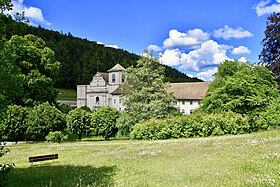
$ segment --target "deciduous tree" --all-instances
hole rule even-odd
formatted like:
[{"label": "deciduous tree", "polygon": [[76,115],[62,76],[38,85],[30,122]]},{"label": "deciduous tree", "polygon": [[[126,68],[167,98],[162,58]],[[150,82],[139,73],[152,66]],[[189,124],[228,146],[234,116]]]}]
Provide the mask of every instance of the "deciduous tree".
[{"label": "deciduous tree", "polygon": [[265,110],[271,100],[278,97],[277,84],[273,75],[271,71],[268,70],[264,67],[253,64],[244,63],[240,63],[236,61],[225,61],[222,65],[218,67],[218,71],[215,76],[215,79],[211,85],[205,97],[199,110],[210,113],[218,113],[224,111],[232,111],[237,113],[244,114],[253,115],[261,111]]},{"label": "deciduous tree", "polygon": [[163,118],[177,114],[177,110],[175,107],[175,99],[173,95],[168,93],[166,89],[168,86],[168,84],[164,82],[164,69],[159,63],[154,60],[150,58],[142,57],[137,63],[137,67],[131,67],[127,69],[127,80],[125,84],[124,82],[122,96],[125,98],[124,103],[126,110],[121,116],[118,122],[122,134],[127,134],[136,123],[140,122],[145,121],[152,118]]},{"label": "deciduous tree", "polygon": [[72,110],[67,114],[66,119],[67,125],[67,129],[71,132],[77,134],[79,138],[80,141],[83,135],[89,130],[90,126],[91,117],[90,112],[88,112],[82,109],[78,108],[73,110]]},{"label": "deciduous tree", "polygon": [[117,125],[116,127],[116,122],[119,116],[119,111],[113,108],[109,107],[103,107],[99,109],[92,113],[91,124],[91,128],[94,135],[96,135],[101,136],[105,138],[105,140],[109,140],[109,138],[113,137],[117,134],[118,130]]},{"label": "deciduous tree", "polygon": [[263,47],[262,51],[259,57],[260,57],[261,62],[260,63],[268,66],[268,67],[274,74],[277,80],[279,87],[280,85],[280,13],[278,12],[279,13],[274,13],[270,16],[268,18],[266,22],[265,38],[262,40]]}]

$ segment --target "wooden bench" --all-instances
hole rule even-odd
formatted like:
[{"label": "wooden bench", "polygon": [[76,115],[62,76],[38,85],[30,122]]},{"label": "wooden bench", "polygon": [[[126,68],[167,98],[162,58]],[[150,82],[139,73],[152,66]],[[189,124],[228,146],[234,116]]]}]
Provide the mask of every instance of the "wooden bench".
[{"label": "wooden bench", "polygon": [[58,159],[58,154],[49,154],[51,155],[47,155],[35,156],[29,157],[29,162],[33,164],[33,162],[45,161],[50,160]]}]

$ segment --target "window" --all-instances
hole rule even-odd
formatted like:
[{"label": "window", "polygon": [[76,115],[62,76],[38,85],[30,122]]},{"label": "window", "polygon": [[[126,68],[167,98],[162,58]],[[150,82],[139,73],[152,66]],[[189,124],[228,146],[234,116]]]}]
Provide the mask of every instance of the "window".
[{"label": "window", "polygon": [[191,105],[193,105],[193,101],[191,99],[190,104]]},{"label": "window", "polygon": [[198,103],[199,106],[201,104],[199,100]]},{"label": "window", "polygon": [[190,110],[190,114],[194,113],[193,112],[193,110]]},{"label": "window", "polygon": [[185,111],[186,110],[182,109],[182,113],[185,113]]},{"label": "window", "polygon": [[119,107],[119,111],[121,111],[121,107]]},{"label": "window", "polygon": [[115,83],[115,74],[112,74],[112,83]]},{"label": "window", "polygon": [[100,100],[98,96],[96,98],[96,103],[99,104]]},{"label": "window", "polygon": [[114,103],[116,103],[116,99],[114,99]]},{"label": "window", "polygon": [[111,98],[108,98],[108,103],[111,104],[112,100]]},{"label": "window", "polygon": [[122,100],[120,98],[119,101],[120,105],[122,102]]},{"label": "window", "polygon": [[182,104],[183,105],[185,105],[185,101],[183,99]]}]

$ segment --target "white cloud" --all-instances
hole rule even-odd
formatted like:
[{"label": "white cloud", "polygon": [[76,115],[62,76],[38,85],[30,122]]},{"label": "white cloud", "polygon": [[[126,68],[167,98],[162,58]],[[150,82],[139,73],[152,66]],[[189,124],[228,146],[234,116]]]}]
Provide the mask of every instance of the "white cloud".
[{"label": "white cloud", "polygon": [[213,31],[213,33],[214,37],[219,38],[223,38],[227,40],[233,38],[239,38],[252,37],[253,35],[252,33],[247,30],[245,30],[241,27],[239,27],[235,29],[232,28],[227,25],[226,24],[223,28],[216,30]]},{"label": "white cloud", "polygon": [[239,62],[244,63],[248,61],[246,58],[247,57],[242,57],[238,59]]},{"label": "white cloud", "polygon": [[213,40],[209,40],[201,44],[201,46],[197,49],[193,50],[188,53],[181,52],[179,49],[170,49],[172,50],[167,49],[164,53],[160,53],[161,57],[159,59],[161,63],[166,65],[173,66],[179,66],[179,69],[183,70],[200,71],[205,68],[207,67],[216,66],[220,64],[224,61],[226,60],[230,60],[230,59],[226,54],[227,52],[231,47],[227,45],[219,44]]},{"label": "white cloud", "polygon": [[214,74],[218,72],[218,68],[216,67],[211,69],[210,69],[206,71],[201,72],[196,75],[196,77],[204,81],[205,81],[209,82],[214,80]]},{"label": "white cloud", "polygon": [[240,47],[235,48],[232,50],[232,54],[236,54],[234,55],[241,54],[250,54],[251,52],[247,47],[243,46],[238,46]]},{"label": "white cloud", "polygon": [[12,0],[13,6],[13,10],[6,12],[8,14],[14,17],[18,11],[19,13],[23,12],[25,13],[25,17],[29,20],[31,25],[39,25],[37,24],[51,25],[51,23],[46,20],[45,19],[43,15],[42,10],[36,7],[28,7],[25,5],[23,0]]},{"label": "white cloud", "polygon": [[207,42],[202,43],[200,48],[195,50],[190,51],[189,53],[182,53],[180,61],[181,61],[181,65],[180,69],[187,70],[197,71],[201,71],[203,68],[212,66],[216,66],[220,64],[224,61],[231,59],[226,55],[227,51],[232,47],[225,45],[219,44],[216,42],[212,40],[205,41]]},{"label": "white cloud", "polygon": [[109,47],[117,49],[120,49],[120,47],[116,45],[107,44],[109,45],[102,43],[104,42],[98,41],[95,43],[102,45],[106,46],[104,47]]},{"label": "white cloud", "polygon": [[116,45],[112,45],[108,44],[110,45],[105,45],[105,47],[109,47],[117,49],[120,49],[120,47]]},{"label": "white cloud", "polygon": [[201,43],[209,39],[210,34],[202,31],[201,29],[196,29],[190,30],[186,33],[179,32],[179,31],[174,29],[169,31],[169,38],[168,38],[163,42],[164,48],[169,49],[183,48],[184,49],[194,49],[198,47]]},{"label": "white cloud", "polygon": [[148,51],[159,52],[157,51],[162,51],[162,50],[159,46],[155,45],[150,45],[147,47]]},{"label": "white cloud", "polygon": [[170,66],[175,66],[180,65],[180,63],[181,53],[179,49],[170,49],[172,50],[166,49],[168,50],[165,50],[163,54],[161,53],[158,55],[160,56],[159,61],[163,64]]},{"label": "white cloud", "polygon": [[256,5],[253,7],[255,10],[258,17],[259,17],[266,14],[270,14],[274,12],[280,12],[280,0],[276,0],[276,3],[269,5],[271,1],[272,0],[268,0],[266,1],[261,1]]}]

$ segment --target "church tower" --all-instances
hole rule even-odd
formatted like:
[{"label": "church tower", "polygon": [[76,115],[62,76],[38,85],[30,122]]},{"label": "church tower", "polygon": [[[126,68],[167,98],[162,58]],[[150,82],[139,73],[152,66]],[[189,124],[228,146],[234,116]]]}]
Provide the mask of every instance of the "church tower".
[{"label": "church tower", "polygon": [[125,67],[124,69],[120,64],[116,64],[114,67],[107,71],[109,74],[109,85],[119,85],[123,84],[123,71],[125,71]]}]

